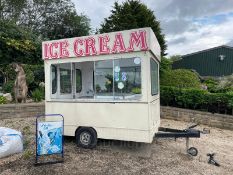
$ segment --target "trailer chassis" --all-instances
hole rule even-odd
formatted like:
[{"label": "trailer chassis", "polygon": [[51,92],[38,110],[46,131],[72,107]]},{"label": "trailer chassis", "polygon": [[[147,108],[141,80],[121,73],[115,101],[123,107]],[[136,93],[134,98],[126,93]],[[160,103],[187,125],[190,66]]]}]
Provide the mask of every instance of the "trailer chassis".
[{"label": "trailer chassis", "polygon": [[193,147],[189,147],[189,144],[190,138],[200,138],[201,133],[205,134],[209,133],[209,131],[204,129],[203,131],[198,130],[196,129],[192,129],[194,128],[198,125],[196,124],[191,126],[186,129],[182,130],[169,128],[161,127],[159,127],[158,133],[156,133],[154,137],[155,139],[162,138],[174,138],[176,140],[178,138],[185,138],[186,140],[186,150],[189,155],[193,156],[197,156],[198,152],[197,148]]}]

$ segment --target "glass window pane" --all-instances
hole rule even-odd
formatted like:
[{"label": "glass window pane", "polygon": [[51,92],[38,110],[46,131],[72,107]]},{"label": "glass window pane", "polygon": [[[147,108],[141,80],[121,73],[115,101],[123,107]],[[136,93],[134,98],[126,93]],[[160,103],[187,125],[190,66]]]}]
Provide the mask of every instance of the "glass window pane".
[{"label": "glass window pane", "polygon": [[52,94],[55,94],[57,91],[57,67],[54,65],[51,66],[52,71],[51,69],[52,73],[52,78],[51,76],[52,80]]},{"label": "glass window pane", "polygon": [[141,58],[137,57],[135,58],[131,58],[114,60],[114,95],[115,99],[137,99],[141,97]]},{"label": "glass window pane", "polygon": [[151,94],[154,95],[158,94],[159,87],[158,76],[158,65],[154,59],[153,61],[152,57],[150,61],[151,67]]},{"label": "glass window pane", "polygon": [[60,92],[64,94],[70,94],[72,92],[71,81],[71,68],[60,68]]},{"label": "glass window pane", "polygon": [[109,60],[105,61],[99,61],[95,62],[95,88],[96,98],[105,98],[109,99],[113,98],[113,62],[112,60]]},{"label": "glass window pane", "polygon": [[76,69],[76,93],[80,93],[82,89],[82,77],[81,70],[80,69]]}]

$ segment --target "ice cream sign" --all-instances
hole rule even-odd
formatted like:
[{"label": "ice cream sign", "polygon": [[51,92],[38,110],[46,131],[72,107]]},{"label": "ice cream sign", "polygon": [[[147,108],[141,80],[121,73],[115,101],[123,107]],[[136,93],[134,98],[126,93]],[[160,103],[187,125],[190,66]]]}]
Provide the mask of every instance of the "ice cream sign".
[{"label": "ice cream sign", "polygon": [[149,39],[151,34],[153,33],[150,28],[141,28],[143,29],[130,30],[118,32],[108,33],[97,35],[80,37],[65,39],[58,40],[48,41],[42,43],[42,54],[44,60],[51,59],[57,59],[73,57],[80,57],[100,55],[109,54],[120,53],[124,53],[136,51],[146,51],[150,49],[150,41]]}]

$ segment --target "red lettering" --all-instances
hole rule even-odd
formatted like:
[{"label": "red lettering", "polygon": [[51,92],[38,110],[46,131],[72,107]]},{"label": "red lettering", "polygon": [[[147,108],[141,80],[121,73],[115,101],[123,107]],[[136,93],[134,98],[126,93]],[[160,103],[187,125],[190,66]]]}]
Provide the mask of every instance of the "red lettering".
[{"label": "red lettering", "polygon": [[112,49],[112,53],[121,52],[126,52],[126,50],[123,38],[121,33],[119,33],[115,35],[115,39],[114,44]]},{"label": "red lettering", "polygon": [[58,42],[53,42],[55,43],[51,43],[49,47],[50,55],[51,58],[54,59],[58,58],[58,54],[57,51],[54,51],[54,48],[57,49],[59,44]]},{"label": "red lettering", "polygon": [[93,55],[97,55],[97,52],[95,46],[95,39],[92,37],[87,37],[89,38],[85,39],[85,47],[86,53],[85,54],[86,56]]},{"label": "red lettering", "polygon": [[107,35],[103,36],[99,36],[98,38],[99,42],[99,54],[109,54],[110,52],[110,50],[108,46],[107,45],[107,44],[110,40],[109,36]]},{"label": "red lettering", "polygon": [[65,41],[61,41],[60,44],[60,58],[69,57],[69,51],[67,49],[69,45],[69,44],[67,40],[63,40]]},{"label": "red lettering", "polygon": [[140,49],[143,50],[148,50],[148,48],[146,38],[146,31],[139,31],[139,34],[136,30],[134,33],[133,31],[130,35],[129,48],[126,50],[130,51],[134,51],[134,43],[138,48],[139,46],[140,44]]},{"label": "red lettering", "polygon": [[79,50],[78,45],[80,45],[78,44],[83,45],[83,39],[76,39],[74,42],[74,52],[77,57],[83,56],[83,49],[80,48]]},{"label": "red lettering", "polygon": [[43,52],[44,58],[45,60],[50,58],[49,52],[49,48],[50,44],[44,44],[44,54]]}]

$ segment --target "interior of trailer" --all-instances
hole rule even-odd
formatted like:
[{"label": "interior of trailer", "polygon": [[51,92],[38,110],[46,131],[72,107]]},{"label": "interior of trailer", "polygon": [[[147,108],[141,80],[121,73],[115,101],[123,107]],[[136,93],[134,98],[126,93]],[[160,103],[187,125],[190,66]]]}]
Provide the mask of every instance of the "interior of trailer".
[{"label": "interior of trailer", "polygon": [[[52,64],[50,69],[51,71],[50,84],[51,82],[51,99],[63,99],[86,100],[140,100],[142,96],[141,87],[142,80],[141,79],[141,57],[132,57],[130,58],[113,59],[96,61],[76,62],[64,63],[56,64]],[[158,69],[156,73],[158,77]]]}]

